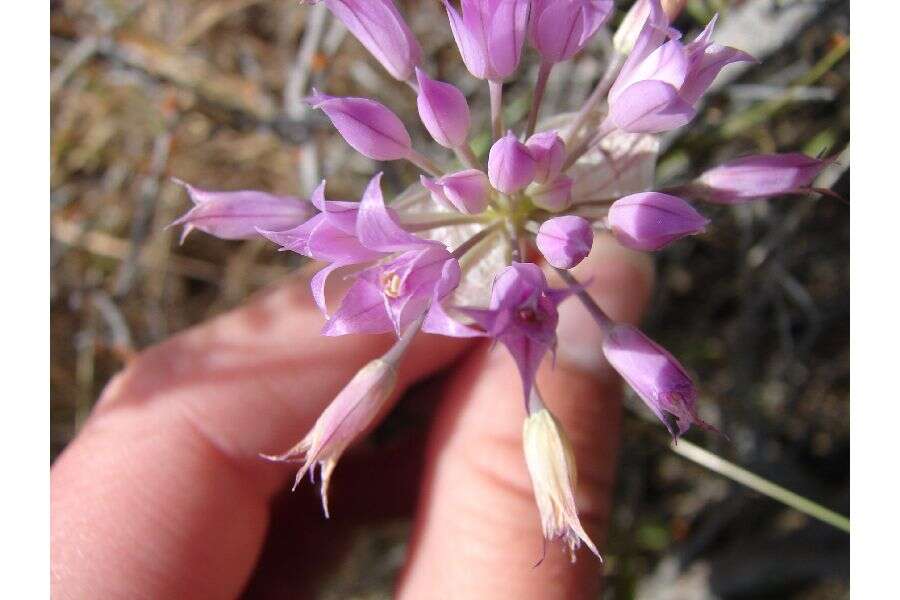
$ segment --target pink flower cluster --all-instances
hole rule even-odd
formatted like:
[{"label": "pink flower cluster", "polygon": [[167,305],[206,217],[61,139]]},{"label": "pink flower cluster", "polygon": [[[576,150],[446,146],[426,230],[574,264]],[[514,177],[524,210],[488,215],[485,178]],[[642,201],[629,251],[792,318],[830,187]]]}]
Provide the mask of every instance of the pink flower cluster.
[{"label": "pink flower cluster", "polygon": [[[590,254],[595,231],[609,231],[622,246],[642,251],[656,251],[685,236],[701,233],[710,222],[682,197],[651,189],[652,178],[606,186],[595,172],[616,173],[636,157],[630,148],[655,146],[655,135],[687,124],[695,117],[699,100],[721,70],[731,63],[755,60],[744,52],[712,42],[715,17],[694,41],[684,42],[658,0],[639,0],[624,19],[607,72],[578,113],[537,121],[545,87],[553,66],[581,52],[613,13],[613,0],[462,0],[460,10],[444,0],[451,30],[466,68],[474,77],[488,81],[494,142],[484,162],[469,145],[472,122],[466,96],[453,84],[432,79],[424,70],[419,43],[391,0],[324,0],[325,4],[393,78],[406,83],[416,95],[419,119],[436,143],[453,152],[456,161],[429,158],[416,150],[403,120],[380,102],[365,98],[329,96],[314,90],[308,104],[323,111],[349,145],[374,161],[408,160],[423,172],[399,202],[385,203],[380,174],[373,176],[360,201],[326,200],[324,181],[307,202],[253,191],[212,192],[185,185],[196,206],[175,223],[229,240],[262,235],[285,249],[327,264],[311,281],[312,295],[325,316],[324,336],[393,332],[399,340],[388,353],[359,372],[296,447],[275,459],[303,461],[300,475],[320,464],[324,504],[329,476],[344,449],[366,429],[388,400],[397,366],[415,333],[422,331],[457,337],[488,337],[504,345],[519,366],[525,406],[524,448],[546,539],[563,539],[573,552],[582,542],[597,552],[579,522],[574,500],[575,464],[561,428],[543,403],[534,381],[539,365],[557,346],[558,305],[573,293],[586,305],[604,333],[603,351],[608,361],[676,438],[693,425],[708,427],[697,415],[695,386],[679,361],[633,326],[614,323],[567,272]],[[692,199],[729,204],[806,191],[827,162],[797,154],[744,157],[711,170],[675,191]],[[526,41],[537,51],[540,66],[527,124],[507,129],[503,123],[503,85],[519,68]],[[332,314],[325,303],[325,285],[330,273],[352,265],[355,280]],[[540,266],[525,260],[532,245],[569,285],[561,289],[550,287]]]}]

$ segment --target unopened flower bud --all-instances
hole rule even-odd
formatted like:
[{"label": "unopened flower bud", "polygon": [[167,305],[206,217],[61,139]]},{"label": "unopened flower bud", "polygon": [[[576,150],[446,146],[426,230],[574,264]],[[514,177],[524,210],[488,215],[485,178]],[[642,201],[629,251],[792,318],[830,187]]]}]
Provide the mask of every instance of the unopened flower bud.
[{"label": "unopened flower bud", "polygon": [[523,438],[524,454],[541,520],[543,535],[549,541],[560,539],[566,544],[573,562],[575,552],[582,542],[599,557],[599,552],[583,528],[578,517],[575,496],[577,477],[575,461],[571,446],[560,424],[546,408],[542,408],[526,417],[523,428]]},{"label": "unopened flower bud", "polygon": [[413,69],[421,63],[421,48],[392,0],[325,0],[325,4],[330,10],[395,79],[402,81],[409,80],[413,74]]},{"label": "unopened flower bud", "polygon": [[435,179],[430,179],[423,176],[420,178],[421,184],[430,191],[434,200],[444,205],[448,205],[465,214],[479,214],[486,209],[489,198],[489,183],[487,177],[482,171],[475,169],[467,169]]},{"label": "unopened flower bud", "polygon": [[238,191],[214,191],[197,188],[187,183],[176,180],[179,184],[183,185],[194,203],[194,207],[169,226],[184,225],[181,237],[181,243],[192,230],[196,229],[222,239],[232,240],[256,238],[260,236],[258,230],[282,231],[296,227],[311,217],[315,211],[308,202],[290,196],[278,196],[262,192],[246,190]]},{"label": "unopened flower bud", "polygon": [[570,269],[580,263],[590,252],[593,241],[593,232],[590,222],[580,216],[572,215],[566,215],[547,220],[542,224],[536,237],[536,243],[539,250],[550,265],[560,269]]},{"label": "unopened flower bud", "polygon": [[[613,42],[615,50],[622,55],[626,55],[632,50],[650,12],[650,0],[637,0],[626,14],[613,37]],[[672,22],[683,10],[686,0],[662,0],[660,6],[668,22]],[[657,3],[661,0],[652,0]]]},{"label": "unopened flower bud", "polygon": [[572,191],[574,180],[566,175],[561,175],[549,183],[535,186],[529,189],[528,193],[534,205],[545,210],[552,212],[560,212],[568,208],[572,202]]},{"label": "unopened flower bud", "polygon": [[698,417],[695,406],[697,393],[693,383],[681,365],[670,353],[650,339],[634,326],[616,323],[606,334],[603,343],[603,351],[607,360],[658,418],[664,423],[673,437],[682,435],[694,424],[706,429],[713,429]]},{"label": "unopened flower bud", "polygon": [[584,47],[613,12],[613,0],[532,0],[532,9],[530,39],[532,44],[540,54],[543,61],[550,63],[555,63],[568,60]]},{"label": "unopened flower bud", "polygon": [[679,197],[657,192],[643,192],[624,197],[613,203],[609,210],[607,219],[609,227],[619,243],[631,249],[646,251],[658,250],[677,239],[702,232],[710,221]]},{"label": "unopened flower bud", "polygon": [[327,96],[314,89],[314,95],[307,99],[312,107],[322,109],[348,144],[368,158],[382,161],[403,159],[409,155],[411,148],[411,139],[401,120],[390,110],[378,102],[364,98]]},{"label": "unopened flower bud", "polygon": [[530,0],[461,0],[461,15],[447,0],[443,1],[449,17],[451,29],[464,63],[471,74],[477,78],[498,82],[505,80],[515,71],[521,58],[523,42],[527,32]]},{"label": "unopened flower bud", "polygon": [[488,168],[488,174],[490,182],[494,188],[504,193],[510,194],[520,190],[529,184],[534,178],[536,167],[535,160],[526,146],[519,141],[511,131],[495,142],[489,151]]},{"label": "unopened flower bud", "polygon": [[418,112],[423,124],[437,143],[451,149],[462,146],[466,141],[470,125],[470,113],[465,97],[459,89],[451,84],[430,79],[425,72],[417,68],[416,72],[419,88],[417,99]]},{"label": "unopened flower bud", "polygon": [[322,502],[325,515],[329,516],[328,501],[328,487],[332,473],[341,455],[350,444],[369,428],[382,411],[396,384],[396,369],[390,362],[377,358],[364,366],[343,389],[319,417],[311,430],[299,443],[284,454],[265,457],[271,460],[295,462],[302,459],[303,464],[295,477],[295,488],[308,471],[318,465],[320,469]]},{"label": "unopened flower bud", "polygon": [[697,179],[692,187],[702,199],[710,202],[724,204],[736,204],[783,194],[796,193],[806,188],[831,161],[812,157],[799,153],[745,156],[721,165],[705,172]]},{"label": "unopened flower bud", "polygon": [[545,183],[554,179],[560,172],[566,157],[565,143],[553,130],[532,135],[526,142],[526,146],[535,160],[536,166],[534,181],[538,183]]}]

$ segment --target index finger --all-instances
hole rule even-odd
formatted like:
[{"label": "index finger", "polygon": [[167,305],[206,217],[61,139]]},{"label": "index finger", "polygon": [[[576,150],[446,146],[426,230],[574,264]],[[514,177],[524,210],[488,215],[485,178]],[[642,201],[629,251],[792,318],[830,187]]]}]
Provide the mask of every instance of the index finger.
[{"label": "index finger", "polygon": [[[391,343],[390,336],[319,337],[322,320],[302,279],[267,293],[245,306],[151,348],[111,382],[83,431],[57,460],[51,472],[51,577],[54,598],[100,597],[233,597],[240,593],[251,572],[266,533],[270,495],[285,482],[285,467],[260,461],[257,453],[283,450],[302,436],[327,404],[359,367],[385,350]],[[412,382],[447,365],[465,345],[458,340],[425,336],[414,343],[428,351],[412,350],[399,375],[398,394]]]}]

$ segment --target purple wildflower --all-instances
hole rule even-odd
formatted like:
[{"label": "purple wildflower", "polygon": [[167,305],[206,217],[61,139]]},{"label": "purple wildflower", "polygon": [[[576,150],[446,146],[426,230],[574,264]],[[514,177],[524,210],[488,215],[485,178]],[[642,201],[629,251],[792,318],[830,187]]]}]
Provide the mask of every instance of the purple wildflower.
[{"label": "purple wildflower", "polygon": [[405,231],[385,205],[380,188],[380,174],[371,181],[361,202],[356,223],[356,236],[362,246],[371,251],[394,257],[362,271],[348,291],[336,313],[327,321],[323,329],[323,335],[333,336],[354,333],[378,333],[394,331],[399,335],[414,320],[428,310],[434,297],[441,298],[454,289],[459,282],[460,272],[458,262],[442,244],[425,240]]},{"label": "purple wildflower", "polygon": [[[324,0],[327,7],[352,33],[395,79],[405,81],[411,80],[415,66],[421,65],[421,48],[392,0]],[[312,5],[320,0],[305,0]]]},{"label": "purple wildflower", "polygon": [[488,176],[493,187],[499,191],[508,194],[516,192],[528,185],[534,178],[537,166],[534,158],[526,145],[520,142],[511,131],[492,145],[489,153],[488,166]]},{"label": "purple wildflower", "polygon": [[614,7],[612,0],[532,0],[532,12],[529,38],[533,46],[540,54],[543,61],[549,63],[556,63],[567,60],[580,51],[611,15]]},{"label": "purple wildflower", "polygon": [[447,0],[443,0],[449,17],[451,29],[465,64],[470,73],[477,78],[498,82],[507,79],[517,68],[521,57],[523,42],[526,35],[529,11],[529,0],[461,0],[461,16]]},{"label": "purple wildflower", "polygon": [[646,192],[631,195],[617,201],[610,207],[607,222],[616,239],[623,245],[636,250],[655,251],[682,237],[699,233],[708,225],[709,221],[683,200],[677,197],[657,192]]},{"label": "purple wildflower", "polygon": [[394,113],[380,103],[369,99],[348,97],[342,98],[325,95],[314,89],[313,94],[308,100],[312,107],[323,110],[349,145],[368,158],[381,161],[396,160],[407,158],[411,150],[411,139],[404,125]]},{"label": "purple wildflower", "polygon": [[198,188],[179,180],[175,180],[185,188],[194,204],[193,208],[169,226],[184,225],[180,240],[182,244],[191,231],[196,229],[222,239],[231,240],[247,239],[258,237],[258,229],[283,230],[289,229],[306,220],[314,211],[308,202],[289,196],[278,196],[258,191],[213,191]]},{"label": "purple wildflower", "polygon": [[669,352],[651,340],[636,328],[626,324],[618,324],[607,331],[603,344],[603,352],[610,364],[623,378],[651,410],[666,426],[673,437],[678,437],[684,434],[692,424],[708,430],[712,427],[696,416],[696,388],[683,367]]},{"label": "purple wildflower", "polygon": [[422,122],[435,141],[441,145],[451,149],[460,147],[466,143],[470,125],[470,117],[468,105],[464,96],[460,90],[451,84],[430,79],[425,72],[417,68],[416,73],[419,89],[417,100],[418,111]]},{"label": "purple wildflower", "polygon": [[565,160],[565,143],[554,130],[535,134],[527,140],[525,144],[536,164],[534,180],[538,183],[546,183],[554,179],[559,175]]},{"label": "purple wildflower", "polygon": [[356,235],[356,225],[360,203],[339,201],[326,201],[324,194],[325,182],[322,182],[313,193],[312,202],[321,212],[295,228],[283,231],[274,231],[258,228],[259,233],[281,246],[283,250],[293,251],[313,259],[330,263],[312,278],[311,285],[313,296],[318,306],[327,317],[328,313],[325,300],[325,286],[328,276],[337,269],[350,265],[373,261],[384,255],[362,245]]},{"label": "purple wildflower", "polygon": [[542,224],[536,237],[536,245],[548,263],[559,269],[571,269],[582,261],[590,252],[593,242],[593,232],[590,222],[580,216],[572,215],[550,218]]},{"label": "purple wildflower", "polygon": [[686,45],[681,42],[680,34],[668,28],[668,22],[658,0],[650,0],[650,14],[637,40],[609,94],[610,111],[609,118],[614,125],[624,131],[639,133],[658,133],[679,127],[691,121],[696,113],[695,105],[722,68],[734,62],[755,62],[754,58],[744,52],[715,44],[710,41],[717,18],[713,19],[694,41]]},{"label": "purple wildflower", "polygon": [[424,176],[420,177],[421,184],[431,192],[431,196],[436,202],[453,208],[462,213],[472,215],[481,213],[486,209],[489,199],[489,182],[487,177],[482,171],[475,169],[467,169],[435,179],[430,179]]},{"label": "purple wildflower", "polygon": [[696,181],[692,189],[703,199],[709,202],[724,204],[735,204],[785,194],[805,192],[816,177],[832,161],[814,158],[798,153],[745,156],[734,160],[704,172]]},{"label": "purple wildflower", "polygon": [[548,287],[544,274],[537,265],[530,263],[513,263],[499,274],[493,283],[490,303],[487,308],[462,307],[459,311],[468,316],[484,329],[488,336],[504,344],[512,355],[519,369],[523,384],[524,395],[527,400],[530,395],[538,367],[548,350],[555,349],[558,318],[557,305],[572,293],[567,289],[558,290]]}]

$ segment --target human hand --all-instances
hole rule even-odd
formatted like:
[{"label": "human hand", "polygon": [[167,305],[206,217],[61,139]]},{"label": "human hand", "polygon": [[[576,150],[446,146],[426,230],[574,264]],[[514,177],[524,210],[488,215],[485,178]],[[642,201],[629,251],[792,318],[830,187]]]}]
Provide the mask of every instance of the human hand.
[{"label": "human hand", "polygon": [[[541,555],[542,533],[521,446],[523,411],[519,375],[506,350],[486,343],[420,334],[400,370],[397,399],[416,382],[441,373],[433,385],[417,387],[404,402],[438,402],[431,430],[376,451],[361,445],[342,458],[332,483],[332,519],[324,521],[315,491],[308,483],[288,497],[291,467],[260,460],[259,452],[280,452],[298,440],[356,370],[390,346],[390,336],[320,337],[321,317],[301,280],[268,292],[236,310],[184,332],[146,351],[108,385],[86,426],[55,463],[51,472],[51,559],[53,598],[208,598],[313,596],[318,577],[339,559],[343,543],[360,524],[415,513],[414,533],[396,593],[399,598],[572,598],[596,596],[601,564],[583,548],[573,565],[557,543],[549,546],[542,565],[532,568]],[[601,548],[609,516],[620,423],[620,386],[601,358],[599,330],[574,298],[560,306],[561,341],[555,368],[546,360],[537,378],[546,402],[570,435],[579,469],[578,501],[582,523]],[[589,258],[574,270],[603,308],[617,320],[636,321],[648,297],[653,275],[648,261],[599,237]]]}]

